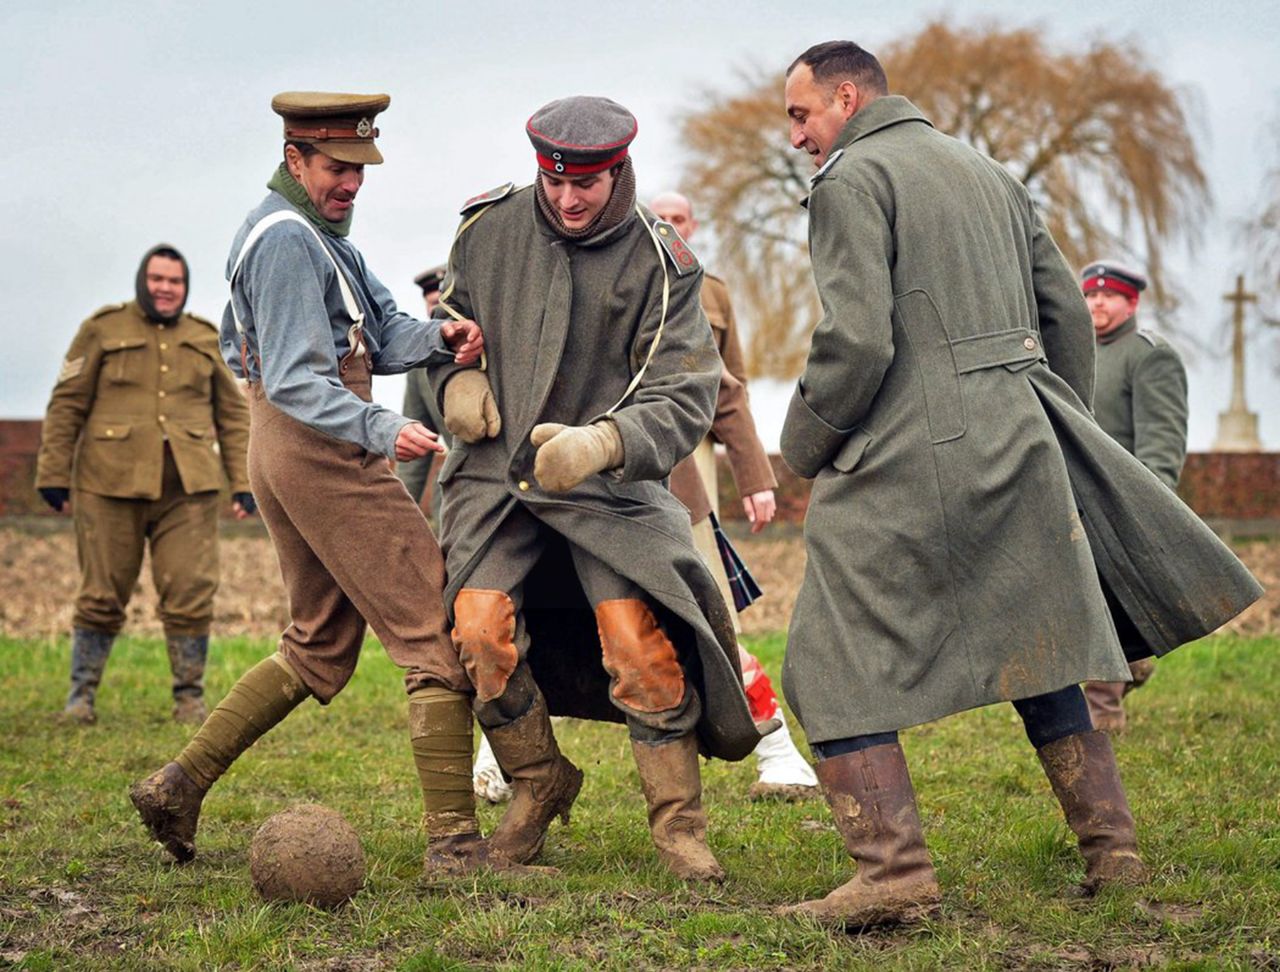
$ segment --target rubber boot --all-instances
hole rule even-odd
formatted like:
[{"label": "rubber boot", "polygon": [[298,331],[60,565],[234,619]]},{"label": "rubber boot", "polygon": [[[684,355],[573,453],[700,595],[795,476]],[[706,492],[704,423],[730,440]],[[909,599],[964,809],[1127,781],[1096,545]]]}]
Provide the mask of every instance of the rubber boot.
[{"label": "rubber boot", "polygon": [[775,800],[792,801],[808,799],[818,795],[817,779],[811,766],[794,744],[780,707],[774,716],[782,723],[778,728],[763,736],[754,751],[757,762],[758,779],[749,789],[749,799],[754,800]]},{"label": "rubber boot", "polygon": [[484,729],[498,762],[512,781],[514,795],[503,817],[489,839],[490,851],[501,854],[513,863],[527,864],[541,852],[551,822],[558,815],[567,826],[571,807],[582,785],[583,773],[559,752],[544,698],[537,690],[526,712],[506,725]]},{"label": "rubber boot", "polygon": [[513,795],[512,787],[505,777],[494,755],[487,737],[482,734],[479,747],[475,756],[472,777],[474,794],[492,804],[497,804],[510,801]]},{"label": "rubber boot", "polygon": [[936,911],[941,895],[924,838],[904,753],[899,743],[889,743],[819,761],[816,772],[847,851],[857,864],[856,876],[823,898],[782,909],[785,914],[806,914],[826,923],[852,929],[916,921]]},{"label": "rubber boot", "polygon": [[278,653],[262,661],[239,679],[175,760],[131,787],[128,795],[152,837],[182,864],[195,858],[195,838],[202,800],[214,783],[248,747],[291,712],[310,693],[296,673]]},{"label": "rubber boot", "polygon": [[701,803],[701,782],[696,739],[691,733],[655,746],[632,739],[632,749],[648,807],[648,817],[651,834],[661,860],[678,878],[691,881],[724,881],[725,874],[706,842],[707,817]]},{"label": "rubber boot", "polygon": [[1064,813],[1068,825],[1078,838],[1079,848],[1087,866],[1082,888],[1091,894],[1108,884],[1141,884],[1148,878],[1148,872],[1138,853],[1134,819],[1130,811],[1109,738],[1104,732],[1092,731],[1070,735],[1041,747],[1038,756]]},{"label": "rubber boot", "polygon": [[71,687],[65,706],[60,715],[60,722],[89,725],[96,722],[96,713],[94,707],[96,692],[100,684],[115,636],[101,631],[77,627],[73,629],[71,665]]},{"label": "rubber boot", "polygon": [[209,636],[205,634],[196,636],[184,635],[166,637],[167,650],[172,673],[173,719],[181,724],[200,725],[207,719],[208,711],[203,697],[204,693],[203,679],[208,652]]}]

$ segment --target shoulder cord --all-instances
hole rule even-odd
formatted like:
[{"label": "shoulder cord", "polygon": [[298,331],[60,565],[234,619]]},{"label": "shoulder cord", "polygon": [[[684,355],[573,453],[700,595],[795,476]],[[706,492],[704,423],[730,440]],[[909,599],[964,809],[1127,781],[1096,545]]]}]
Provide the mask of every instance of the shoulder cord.
[{"label": "shoulder cord", "polygon": [[[656,351],[665,326],[670,300],[670,286],[666,255],[661,243],[640,206],[636,204],[636,212],[641,222],[645,227],[654,245],[663,274],[661,314],[657,329],[643,364],[618,401],[603,414],[611,416],[635,390],[639,385]],[[452,258],[457,240],[495,203],[491,203],[479,209],[462,223],[456,232],[446,268],[446,276],[450,283],[441,295],[440,306],[454,319],[460,321],[465,319],[461,314],[448,304],[447,300],[453,292],[455,279],[452,270]],[[481,370],[485,369],[486,363],[482,356]]]}]

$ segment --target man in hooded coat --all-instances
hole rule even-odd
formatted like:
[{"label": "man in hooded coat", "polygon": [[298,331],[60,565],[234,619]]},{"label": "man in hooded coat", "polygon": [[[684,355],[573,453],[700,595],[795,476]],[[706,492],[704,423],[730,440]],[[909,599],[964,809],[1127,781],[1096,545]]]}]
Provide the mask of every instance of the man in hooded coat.
[{"label": "man in hooded coat", "polygon": [[61,718],[84,725],[96,721],[95,699],[115,637],[122,626],[148,544],[172,674],[173,718],[196,725],[206,717],[203,682],[219,570],[217,532],[219,491],[229,485],[237,517],[255,512],[246,469],[249,416],[244,397],[220,355],[215,325],[184,310],[189,287],[189,269],[182,254],[163,243],[145,253],[136,273],[134,301],[103,306],[82,324],[64,360],[45,417],[37,463],[36,488],[54,511],[72,511],[81,577],[73,615],[71,689]]}]

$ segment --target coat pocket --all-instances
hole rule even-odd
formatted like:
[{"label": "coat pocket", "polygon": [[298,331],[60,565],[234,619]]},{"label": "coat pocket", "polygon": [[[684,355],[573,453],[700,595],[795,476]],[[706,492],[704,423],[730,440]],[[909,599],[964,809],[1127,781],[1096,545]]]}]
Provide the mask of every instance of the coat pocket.
[{"label": "coat pocket", "polygon": [[141,384],[144,380],[148,356],[146,339],[141,338],[123,338],[104,342],[104,353],[100,373],[108,383],[115,385]]},{"label": "coat pocket", "polygon": [[[462,444],[455,444],[449,451],[442,464],[437,481],[442,486],[452,480],[465,461],[468,451]],[[419,461],[430,462],[430,456]]]},{"label": "coat pocket", "polygon": [[863,429],[858,428],[848,437],[832,459],[831,464],[835,469],[842,473],[852,472],[862,459],[869,444],[873,437]]}]

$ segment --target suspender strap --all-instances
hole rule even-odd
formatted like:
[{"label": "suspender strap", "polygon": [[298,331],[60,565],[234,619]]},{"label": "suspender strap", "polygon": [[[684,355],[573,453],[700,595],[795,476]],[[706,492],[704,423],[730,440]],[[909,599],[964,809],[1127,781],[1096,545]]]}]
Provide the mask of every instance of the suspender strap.
[{"label": "suspender strap", "polygon": [[232,290],[230,301],[235,326],[243,341],[244,328],[235,305],[233,286],[244,260],[250,250],[268,229],[277,224],[287,221],[297,222],[308,229],[334,268],[345,310],[353,322],[347,333],[349,348],[361,355],[366,353],[363,337],[364,314],[358,303],[345,273],[314,226],[297,212],[287,209],[273,212],[265,216],[249,230],[238,254],[229,279],[229,286]]}]

